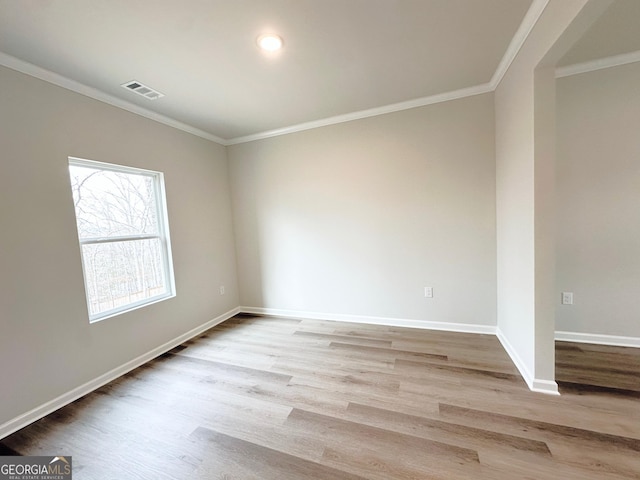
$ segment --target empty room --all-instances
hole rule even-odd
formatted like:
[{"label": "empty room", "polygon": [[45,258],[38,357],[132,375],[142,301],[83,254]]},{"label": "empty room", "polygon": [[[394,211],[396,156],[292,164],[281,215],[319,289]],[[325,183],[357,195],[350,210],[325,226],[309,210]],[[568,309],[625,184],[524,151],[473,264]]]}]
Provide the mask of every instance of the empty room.
[{"label": "empty room", "polygon": [[254,479],[258,480],[353,479],[640,479],[640,0],[0,0],[0,479]]}]

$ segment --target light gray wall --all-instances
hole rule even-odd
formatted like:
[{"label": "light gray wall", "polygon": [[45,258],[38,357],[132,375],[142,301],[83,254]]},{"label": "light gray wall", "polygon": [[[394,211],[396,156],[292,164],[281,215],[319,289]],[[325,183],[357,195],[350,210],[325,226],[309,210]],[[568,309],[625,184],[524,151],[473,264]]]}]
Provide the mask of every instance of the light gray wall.
[{"label": "light gray wall", "polygon": [[[531,388],[552,392],[557,389],[554,380],[554,328],[553,309],[547,307],[550,285],[537,280],[553,278],[553,242],[547,241],[553,237],[546,217],[553,206],[547,204],[542,196],[549,190],[553,195],[554,185],[550,183],[548,159],[536,147],[548,146],[549,139],[539,137],[550,133],[536,128],[549,113],[544,103],[536,103],[536,88],[535,70],[563,32],[584,6],[587,0],[550,1],[495,92],[496,110],[497,262],[497,322],[500,335],[514,361]],[[547,82],[540,82],[544,88],[538,92],[548,99],[553,99],[553,92],[547,91]],[[539,117],[536,126],[536,113]]]},{"label": "light gray wall", "polygon": [[[176,337],[237,306],[238,300],[226,154],[223,147],[0,66],[0,318],[0,425]],[[89,325],[83,284],[82,271],[68,171],[68,156],[72,156],[164,171],[177,293],[175,298]],[[219,296],[217,287],[223,283],[226,287],[226,296]]]},{"label": "light gray wall", "polygon": [[640,337],[640,224],[640,62],[628,65],[557,79],[557,117],[558,139],[557,172],[558,198],[557,233],[557,291],[573,291],[574,306],[559,305],[560,294],[556,311],[556,330],[571,332]]},{"label": "light gray wall", "polygon": [[[493,94],[487,94],[229,147],[229,155],[242,305],[295,311],[385,317],[495,326],[495,182]],[[434,299],[424,298],[423,287],[434,286]]]}]

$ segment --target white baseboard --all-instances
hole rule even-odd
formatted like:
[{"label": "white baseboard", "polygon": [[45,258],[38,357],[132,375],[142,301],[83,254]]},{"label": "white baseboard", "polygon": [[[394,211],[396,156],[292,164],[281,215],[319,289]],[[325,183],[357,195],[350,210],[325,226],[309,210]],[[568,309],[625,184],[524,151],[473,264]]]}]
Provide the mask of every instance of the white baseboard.
[{"label": "white baseboard", "polygon": [[603,345],[629,347],[640,348],[640,338],[638,337],[619,336],[600,334],[580,333],[576,332],[556,331],[555,334],[555,340],[582,343],[600,344]]},{"label": "white baseboard", "polygon": [[503,333],[499,328],[496,328],[496,335],[513,362],[518,369],[521,375],[527,384],[530,390],[536,392],[554,395],[559,395],[558,386],[556,382],[550,380],[536,379],[531,373],[522,359]]},{"label": "white baseboard", "polygon": [[401,327],[459,332],[465,333],[488,334],[495,335],[497,327],[489,325],[480,325],[429,321],[421,320],[396,318],[392,317],[379,317],[355,315],[325,313],[254,307],[241,306],[239,308],[241,313],[257,315],[285,317],[289,318],[323,320],[370,324]]},{"label": "white baseboard", "polygon": [[[0,425],[0,439],[5,437],[110,382],[213,327],[240,313],[291,318],[326,320],[423,329],[450,331],[454,332],[496,335],[531,390],[542,393],[558,395],[558,387],[556,382],[534,378],[524,363],[501,331],[496,326],[441,322],[397,318],[325,313],[242,306],[233,309],[106,373],[52,400]],[[640,338],[576,333],[570,332],[556,332],[556,340],[623,346],[640,347]]]},{"label": "white baseboard", "polygon": [[197,327],[110,371],[66,393],[19,416],[0,425],[0,439],[1,439],[22,428],[112,381],[183,343],[239,313],[241,309],[237,307]]},{"label": "white baseboard", "polygon": [[532,383],[529,387],[531,391],[552,395],[560,395],[558,388],[558,385],[556,381],[548,380],[536,379],[534,378]]},{"label": "white baseboard", "polygon": [[456,332],[496,335],[515,364],[531,391],[554,395],[559,395],[557,382],[553,381],[534,378],[524,363],[501,331],[495,326],[426,321],[421,320],[353,315],[323,313],[266,308],[241,306],[240,309],[241,313],[269,316],[274,316],[290,318],[326,320],[414,328],[451,331]]}]

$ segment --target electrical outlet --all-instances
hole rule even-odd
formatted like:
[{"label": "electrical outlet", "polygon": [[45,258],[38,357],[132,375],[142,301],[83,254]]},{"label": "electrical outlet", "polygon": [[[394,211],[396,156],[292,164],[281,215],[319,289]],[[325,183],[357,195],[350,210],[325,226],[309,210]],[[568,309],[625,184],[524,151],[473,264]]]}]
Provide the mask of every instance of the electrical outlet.
[{"label": "electrical outlet", "polygon": [[433,289],[433,287],[424,287],[424,296],[427,298],[433,298],[434,294]]},{"label": "electrical outlet", "polygon": [[225,287],[220,285],[219,290],[220,295],[224,295],[225,293]]},{"label": "electrical outlet", "polygon": [[571,292],[562,292],[562,304],[565,305],[573,305],[573,293]]}]

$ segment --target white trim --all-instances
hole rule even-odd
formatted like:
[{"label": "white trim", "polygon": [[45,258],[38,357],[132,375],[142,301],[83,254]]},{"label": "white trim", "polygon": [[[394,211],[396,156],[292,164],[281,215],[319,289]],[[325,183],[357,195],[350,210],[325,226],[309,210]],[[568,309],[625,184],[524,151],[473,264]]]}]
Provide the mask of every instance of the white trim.
[{"label": "white trim", "polygon": [[99,90],[27,62],[11,56],[0,51],[0,65],[34,77],[47,82],[116,107],[205,139],[224,145],[226,145],[225,140],[217,136],[171,118],[139,106],[106,93]]},{"label": "white trim", "polygon": [[224,139],[215,135],[106,93],[4,53],[0,52],[0,65],[26,74],[105,103],[214,142],[226,146],[254,141],[312,129],[371,117],[444,102],[476,95],[493,92],[513,61],[550,0],[534,0],[513,37],[490,82],[461,89],[365,110],[340,115],[229,139]]},{"label": "white trim", "polygon": [[232,145],[254,141],[288,134],[357,120],[415,108],[491,92],[494,90],[489,83],[483,84],[443,93],[415,99],[379,107],[335,116],[308,122],[240,137],[236,137],[226,141],[226,145]]},{"label": "white trim", "polygon": [[507,353],[519,371],[531,391],[554,395],[559,395],[557,382],[553,381],[534,378],[524,362],[499,327],[496,327],[496,335]]},{"label": "white trim", "polygon": [[530,386],[530,390],[535,392],[559,396],[560,394],[558,389],[558,385],[555,381],[538,379],[534,378],[532,384]]},{"label": "white trim", "polygon": [[254,141],[322,127],[376,116],[444,102],[481,94],[493,92],[497,87],[548,4],[549,0],[534,0],[513,37],[490,82],[457,90],[374,108],[331,117],[240,137],[233,138],[226,141],[226,145],[232,145]]},{"label": "white trim", "polygon": [[557,331],[555,333],[555,340],[582,343],[587,343],[604,345],[640,348],[640,337],[619,336],[602,334],[581,333],[577,332]]},{"label": "white trim", "polygon": [[84,248],[80,249],[85,287],[85,293],[89,315],[89,321],[92,323],[110,318],[120,314],[164,300],[175,297],[176,293],[169,228],[164,180],[164,174],[161,172],[73,157],[68,157],[69,167],[80,167],[87,168],[100,172],[111,172],[120,173],[132,176],[152,178],[155,212],[158,222],[156,234],[130,235],[111,237],[96,237],[84,239],[79,237],[79,246],[104,244],[116,242],[124,242],[157,239],[160,245],[163,275],[165,282],[165,291],[161,293],[109,309],[92,313],[92,304],[87,271],[87,265]]},{"label": "white trim", "polygon": [[556,78],[561,78],[573,75],[585,73],[613,67],[620,66],[636,62],[640,62],[640,50],[632,52],[626,53],[598,59],[590,61],[556,68],[555,75]]},{"label": "white trim", "polygon": [[550,0],[534,0],[530,6],[518,29],[514,35],[490,82],[493,91],[498,86],[514,60],[548,4]]},{"label": "white trim", "polygon": [[467,333],[496,335],[522,376],[531,391],[559,396],[558,386],[555,381],[534,378],[520,357],[499,328],[495,326],[440,322],[397,318],[325,313],[256,307],[241,306],[239,309],[241,313],[265,316],[273,316],[289,318],[326,320],[403,327]]},{"label": "white trim", "polygon": [[523,360],[520,357],[515,349],[510,343],[499,327],[496,327],[496,335],[505,350],[529,387],[531,388],[533,381],[533,376],[530,372]]},{"label": "white trim", "polygon": [[0,439],[1,439],[87,394],[112,381],[196,336],[234,316],[241,310],[237,307],[189,331],[114,369],[66,393],[0,425]]},{"label": "white trim", "polygon": [[137,235],[122,236],[104,237],[99,237],[87,238],[79,240],[80,245],[89,245],[105,243],[112,243],[133,241],[142,240],[159,239],[163,238],[159,235],[147,234],[141,234]]},{"label": "white trim", "polygon": [[393,317],[380,317],[356,315],[312,312],[256,307],[241,306],[239,308],[241,313],[266,316],[273,316],[290,318],[305,319],[326,320],[369,324],[435,330],[442,330],[455,332],[485,334],[490,334],[494,335],[496,332],[496,327],[491,325],[480,325],[457,323],[439,322],[411,319],[405,319]]}]

